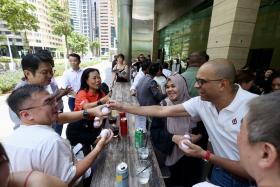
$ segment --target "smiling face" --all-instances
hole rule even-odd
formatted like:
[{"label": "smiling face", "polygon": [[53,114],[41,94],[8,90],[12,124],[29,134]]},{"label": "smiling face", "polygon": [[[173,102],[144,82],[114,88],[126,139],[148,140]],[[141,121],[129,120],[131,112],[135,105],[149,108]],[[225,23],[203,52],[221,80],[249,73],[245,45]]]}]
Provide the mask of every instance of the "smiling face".
[{"label": "smiling face", "polygon": [[27,79],[30,84],[34,84],[39,85],[46,86],[50,83],[53,76],[53,69],[50,63],[40,63],[37,70],[36,70],[34,74],[30,71],[28,70],[24,70],[24,73]]},{"label": "smiling face", "polygon": [[168,97],[172,102],[177,101],[177,99],[179,98],[179,94],[178,87],[177,89],[175,85],[172,81],[172,80],[169,79],[166,84],[166,92]]},{"label": "smiling face", "polygon": [[49,93],[45,91],[43,92],[37,92],[33,93],[31,98],[27,99],[19,109],[19,114],[21,119],[24,123],[31,124],[51,125],[57,121],[58,117],[56,97],[49,94]]},{"label": "smiling face", "polygon": [[89,87],[89,89],[96,91],[96,90],[100,89],[101,83],[101,79],[100,75],[97,71],[94,71],[90,72],[87,80],[86,81],[86,82]]}]

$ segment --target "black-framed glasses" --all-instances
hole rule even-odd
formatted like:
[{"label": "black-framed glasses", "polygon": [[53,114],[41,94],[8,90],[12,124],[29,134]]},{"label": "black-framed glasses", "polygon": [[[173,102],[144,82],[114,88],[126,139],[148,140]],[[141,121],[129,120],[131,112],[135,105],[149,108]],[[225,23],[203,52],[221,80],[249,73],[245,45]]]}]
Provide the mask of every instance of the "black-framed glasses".
[{"label": "black-framed glasses", "polygon": [[31,107],[23,108],[24,109],[19,109],[19,112],[25,110],[29,110],[39,108],[45,106],[51,106],[57,101],[57,97],[59,93],[59,92],[56,93],[47,98],[42,105],[35,106]]},{"label": "black-framed glasses", "polygon": [[214,80],[209,79],[205,79],[195,78],[196,82],[199,86],[201,86],[206,83],[214,81],[220,81],[224,79],[212,79]]}]

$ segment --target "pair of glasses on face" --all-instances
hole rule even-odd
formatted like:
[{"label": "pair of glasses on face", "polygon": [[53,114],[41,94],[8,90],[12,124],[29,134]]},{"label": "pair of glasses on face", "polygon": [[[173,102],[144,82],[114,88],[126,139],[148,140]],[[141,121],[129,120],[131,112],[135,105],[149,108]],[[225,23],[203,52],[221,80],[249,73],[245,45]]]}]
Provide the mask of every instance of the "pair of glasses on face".
[{"label": "pair of glasses on face", "polygon": [[18,111],[29,110],[34,109],[46,106],[51,106],[57,101],[57,97],[59,94],[59,92],[58,92],[54,94],[49,96],[44,102],[42,105],[34,106],[21,109]]},{"label": "pair of glasses on face", "polygon": [[205,79],[195,78],[196,82],[199,86],[203,86],[202,85],[207,83],[209,82],[220,81],[224,79],[212,79],[214,80],[209,79]]}]

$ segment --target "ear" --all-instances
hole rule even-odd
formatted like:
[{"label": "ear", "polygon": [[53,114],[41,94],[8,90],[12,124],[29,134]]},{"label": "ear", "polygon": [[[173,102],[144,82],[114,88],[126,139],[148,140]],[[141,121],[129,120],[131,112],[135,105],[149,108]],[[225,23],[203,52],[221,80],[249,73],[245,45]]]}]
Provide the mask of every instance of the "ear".
[{"label": "ear", "polygon": [[33,75],[31,71],[27,70],[23,70],[24,75],[28,80],[28,76],[29,78],[32,74]]},{"label": "ear", "polygon": [[262,152],[262,157],[259,163],[259,166],[264,169],[267,168],[269,168],[277,164],[274,163],[277,161],[278,154],[276,149],[275,146],[270,143],[266,142],[261,146]]},{"label": "ear", "polygon": [[34,119],[32,114],[30,112],[26,111],[22,110],[24,111],[21,111],[19,112],[20,118],[22,121],[32,121]]}]

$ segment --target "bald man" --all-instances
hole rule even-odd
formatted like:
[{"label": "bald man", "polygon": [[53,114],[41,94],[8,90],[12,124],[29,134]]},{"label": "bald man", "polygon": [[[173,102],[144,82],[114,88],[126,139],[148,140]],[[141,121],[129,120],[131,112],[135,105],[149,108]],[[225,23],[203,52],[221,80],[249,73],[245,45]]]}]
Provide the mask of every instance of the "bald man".
[{"label": "bald man", "polygon": [[[235,74],[235,69],[232,63],[225,59],[216,59],[205,63],[200,67],[197,73],[196,78],[195,88],[197,88],[200,96],[195,97],[181,104],[170,106],[148,106],[140,107],[122,104],[115,101],[111,101],[109,106],[115,109],[139,115],[160,117],[185,116],[200,117],[204,124],[208,133],[214,152],[212,153],[194,144],[187,142],[185,138],[181,136],[174,136],[173,140],[181,149],[186,155],[201,158],[214,164],[214,168],[210,180],[214,184],[220,186],[250,186],[250,177],[247,173],[241,166],[239,162],[239,154],[237,146],[237,136],[240,130],[241,121],[248,111],[247,104],[250,100],[257,96],[244,90],[239,85],[234,84]],[[188,147],[182,145],[184,142]]]}]

